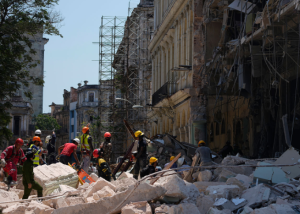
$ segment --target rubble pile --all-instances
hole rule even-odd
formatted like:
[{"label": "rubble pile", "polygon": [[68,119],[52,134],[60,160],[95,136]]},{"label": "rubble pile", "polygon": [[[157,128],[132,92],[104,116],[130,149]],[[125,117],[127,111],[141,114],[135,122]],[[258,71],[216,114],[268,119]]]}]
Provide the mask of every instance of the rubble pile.
[{"label": "rubble pile", "polygon": [[[86,213],[93,213],[149,214],[154,213],[183,214],[262,214],[300,213],[300,196],[299,165],[284,167],[257,167],[255,166],[281,164],[291,165],[300,161],[300,156],[292,147],[276,160],[251,160],[234,156],[228,156],[224,158],[221,164],[209,169],[194,170],[193,176],[193,182],[188,182],[182,179],[182,175],[173,170],[166,172],[152,186],[149,179],[136,181],[129,172],[125,172],[115,181],[109,182],[94,175],[95,181],[90,184],[86,183],[77,187],[61,184],[51,193],[53,197],[40,201],[36,200],[19,202],[23,194],[23,190],[12,188],[8,191],[4,190],[5,185],[1,183],[0,188],[0,208],[4,214],[33,213],[73,214]],[[46,173],[45,177],[53,182],[53,178],[48,174],[56,175],[52,170],[44,172],[42,168],[38,171]],[[65,179],[69,180],[68,172],[64,172]],[[49,182],[45,179],[42,181],[46,187]],[[60,164],[56,165],[51,168],[61,168]],[[15,203],[1,203],[1,202],[16,201]],[[66,183],[61,177],[61,183]],[[278,172],[280,176],[273,176]]]}]

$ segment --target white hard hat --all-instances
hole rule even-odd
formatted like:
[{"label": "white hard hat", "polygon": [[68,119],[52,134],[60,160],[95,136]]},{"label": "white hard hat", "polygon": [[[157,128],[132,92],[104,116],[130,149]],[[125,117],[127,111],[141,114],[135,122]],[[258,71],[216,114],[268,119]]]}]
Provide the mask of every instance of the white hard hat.
[{"label": "white hard hat", "polygon": [[50,143],[49,142],[52,138],[52,136],[50,135],[48,135],[45,140],[46,143]]},{"label": "white hard hat", "polygon": [[177,161],[178,165],[178,167],[181,167],[183,165],[184,161],[184,157],[183,157],[181,159],[180,157]]},{"label": "white hard hat", "polygon": [[80,140],[78,138],[76,138],[74,139],[72,140],[76,142],[79,144],[80,144]]},{"label": "white hard hat", "polygon": [[37,134],[41,135],[41,130],[37,129],[35,132],[35,134]]}]

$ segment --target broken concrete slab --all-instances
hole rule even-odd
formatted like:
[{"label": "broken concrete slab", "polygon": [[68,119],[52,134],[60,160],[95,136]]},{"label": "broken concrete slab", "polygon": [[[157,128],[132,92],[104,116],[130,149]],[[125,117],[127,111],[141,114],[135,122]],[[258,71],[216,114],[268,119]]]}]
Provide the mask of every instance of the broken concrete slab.
[{"label": "broken concrete slab", "polygon": [[[289,182],[289,178],[286,177],[286,175],[283,170],[277,167],[257,167],[253,175],[254,180],[258,179],[259,182],[267,183],[271,184],[275,184],[283,182]],[[262,162],[260,162],[259,165],[271,165],[270,163]]]},{"label": "broken concrete slab", "polygon": [[98,179],[98,175],[94,174],[96,173],[91,173],[90,176],[94,181],[97,181]]},{"label": "broken concrete slab", "polygon": [[177,214],[201,214],[195,205],[196,204],[186,203],[182,203],[184,204],[174,205],[170,205],[172,206],[165,205],[165,204],[155,209],[155,213],[160,213]]},{"label": "broken concrete slab", "polygon": [[251,214],[253,210],[253,209],[247,206],[244,206],[243,211],[242,210],[241,214]]},{"label": "broken concrete slab", "polygon": [[22,198],[24,194],[24,190],[22,190],[14,188],[10,188],[9,192],[13,192],[17,194],[19,197],[19,199],[23,199]]},{"label": "broken concrete slab", "polygon": [[276,213],[272,208],[268,207],[264,207],[259,209],[255,209],[250,213],[253,214],[276,214]]},{"label": "broken concrete slab", "polygon": [[212,172],[210,170],[207,170],[199,172],[197,179],[197,181],[203,182],[207,182],[211,180],[212,176]]},{"label": "broken concrete slab", "polygon": [[220,199],[216,199],[215,203],[213,205],[219,209],[220,210],[229,209],[227,210],[234,211],[244,206],[247,202],[245,199],[241,199],[239,200],[235,199],[231,199],[235,201],[234,202],[226,199],[224,198],[218,198]]},{"label": "broken concrete slab", "polygon": [[110,197],[116,194],[115,193],[109,186],[108,186],[103,187],[101,190],[100,190],[94,193],[93,192],[93,196],[94,200],[98,200],[104,197]]},{"label": "broken concrete slab", "polygon": [[196,203],[197,207],[201,214],[203,213],[207,213],[207,211],[211,208],[209,207],[213,207],[213,205],[215,202],[214,198],[209,196],[210,195],[203,195],[205,196],[200,196],[197,198],[197,202]]},{"label": "broken concrete slab", "polygon": [[2,211],[3,214],[24,214],[26,209],[28,205],[29,204],[20,203],[16,203],[18,204],[15,204],[11,206],[10,206]]},{"label": "broken concrete slab", "polygon": [[[19,196],[16,192],[10,191],[9,192],[5,190],[1,189],[0,190],[0,202],[13,201],[19,200]],[[14,204],[9,203],[7,204],[1,204],[0,207],[1,208],[3,209],[13,205]]]},{"label": "broken concrete slab", "polygon": [[81,204],[73,206],[66,207],[54,210],[53,214],[73,214],[90,213],[105,214],[114,210],[115,210],[115,213],[120,213],[122,207],[131,202],[146,201],[152,200],[157,198],[165,194],[167,190],[160,186],[153,186],[146,183],[142,183],[132,192],[134,186],[131,186],[128,190],[118,193],[111,197],[106,197],[99,200],[93,203],[85,204]]},{"label": "broken concrete slab", "polygon": [[205,192],[208,186],[212,186],[225,185],[225,183],[223,182],[194,182],[196,183],[192,183],[198,188],[199,192]]},{"label": "broken concrete slab", "polygon": [[230,200],[233,198],[239,197],[240,191],[239,187],[236,185],[221,185],[217,186],[211,186],[207,187],[206,191],[205,192],[206,195],[209,195],[215,199],[218,198],[225,198]]},{"label": "broken concrete slab", "polygon": [[218,182],[226,182],[229,178],[234,177],[237,175],[233,172],[223,168],[221,172],[218,176],[219,178],[218,177]]},{"label": "broken concrete slab", "polygon": [[25,213],[40,214],[50,214],[52,213],[54,209],[46,205],[40,203],[36,201],[31,201],[29,205],[26,209]]},{"label": "broken concrete slab", "polygon": [[260,184],[252,188],[248,189],[244,191],[241,197],[245,199],[249,202],[245,205],[253,208],[255,208],[268,201],[269,199],[271,190],[267,187],[262,184]]},{"label": "broken concrete slab", "polygon": [[73,192],[78,190],[73,187],[66,185],[59,185],[59,189],[60,193],[64,193],[69,191]]},{"label": "broken concrete slab", "polygon": [[186,186],[186,190],[187,196],[182,202],[183,203],[192,203],[196,204],[197,200],[197,199],[200,195],[200,193],[197,187],[192,183],[191,183],[184,181]]},{"label": "broken concrete slab", "polygon": [[211,207],[206,214],[229,214],[233,213],[229,210],[225,210],[227,209],[223,210],[219,210],[216,208]]},{"label": "broken concrete slab", "polygon": [[117,180],[121,180],[127,178],[133,178],[133,174],[127,172],[123,172],[117,179]]},{"label": "broken concrete slab", "polygon": [[238,174],[236,177],[229,178],[226,182],[227,185],[235,185],[239,186],[241,193],[245,190],[249,188],[251,183],[252,183],[252,179],[250,177],[243,175]]},{"label": "broken concrete slab", "polygon": [[135,202],[128,204],[121,209],[121,214],[152,214],[152,211],[150,206],[147,201],[142,201],[140,202]]},{"label": "broken concrete slab", "polygon": [[290,205],[284,204],[271,204],[269,207],[273,209],[277,214],[297,214],[291,207]]}]

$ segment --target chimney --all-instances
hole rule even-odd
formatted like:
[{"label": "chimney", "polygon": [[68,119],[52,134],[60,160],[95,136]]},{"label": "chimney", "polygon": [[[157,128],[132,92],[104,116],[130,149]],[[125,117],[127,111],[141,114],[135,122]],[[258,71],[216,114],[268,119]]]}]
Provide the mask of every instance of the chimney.
[{"label": "chimney", "polygon": [[81,83],[78,83],[78,87],[81,87]]},{"label": "chimney", "polygon": [[84,82],[84,85],[87,85],[88,81],[86,79]]}]

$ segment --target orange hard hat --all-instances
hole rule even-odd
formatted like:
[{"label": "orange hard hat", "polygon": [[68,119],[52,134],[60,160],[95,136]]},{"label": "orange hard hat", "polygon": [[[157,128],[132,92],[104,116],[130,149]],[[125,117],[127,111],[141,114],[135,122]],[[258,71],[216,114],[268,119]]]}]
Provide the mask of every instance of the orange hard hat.
[{"label": "orange hard hat", "polygon": [[89,129],[89,127],[85,126],[87,127],[83,127],[82,132],[85,134]]},{"label": "orange hard hat", "polygon": [[20,138],[18,138],[15,142],[16,146],[17,144],[22,145],[24,144],[24,141]]},{"label": "orange hard hat", "polygon": [[104,135],[104,138],[110,138],[111,136],[112,135],[108,132],[107,131]]},{"label": "orange hard hat", "polygon": [[33,138],[34,143],[36,141],[41,142],[40,137],[36,136],[34,137]]}]

